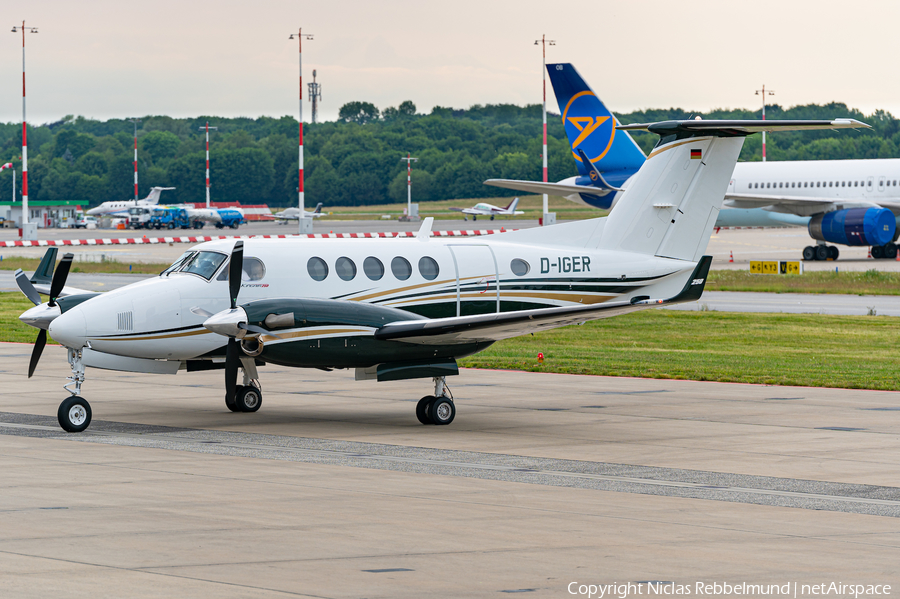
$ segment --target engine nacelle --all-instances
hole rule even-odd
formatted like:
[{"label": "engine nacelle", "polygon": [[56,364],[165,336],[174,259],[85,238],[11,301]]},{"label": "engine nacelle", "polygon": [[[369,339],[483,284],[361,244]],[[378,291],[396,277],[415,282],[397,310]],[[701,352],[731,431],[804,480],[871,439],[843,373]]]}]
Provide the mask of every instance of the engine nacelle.
[{"label": "engine nacelle", "polygon": [[817,240],[851,246],[883,246],[893,241],[896,230],[896,219],[891,211],[883,208],[854,208],[830,212],[812,217],[808,226],[808,230],[811,237]]}]

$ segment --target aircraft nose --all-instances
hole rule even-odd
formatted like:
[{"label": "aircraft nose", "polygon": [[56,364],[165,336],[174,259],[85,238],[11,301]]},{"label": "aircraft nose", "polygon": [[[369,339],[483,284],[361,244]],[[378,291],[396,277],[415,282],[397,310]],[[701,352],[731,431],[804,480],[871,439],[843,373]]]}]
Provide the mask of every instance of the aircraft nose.
[{"label": "aircraft nose", "polygon": [[86,322],[83,311],[78,308],[73,308],[55,319],[51,322],[48,330],[52,339],[69,348],[79,349],[83,347],[87,344],[86,333]]}]

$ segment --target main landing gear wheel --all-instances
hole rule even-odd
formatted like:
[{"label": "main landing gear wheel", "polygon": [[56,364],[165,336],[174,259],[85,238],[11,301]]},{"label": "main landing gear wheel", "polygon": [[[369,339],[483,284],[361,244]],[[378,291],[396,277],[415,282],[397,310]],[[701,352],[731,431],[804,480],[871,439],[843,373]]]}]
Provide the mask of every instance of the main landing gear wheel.
[{"label": "main landing gear wheel", "polygon": [[92,414],[89,403],[83,398],[79,396],[71,396],[61,403],[58,410],[58,421],[61,427],[67,432],[74,433],[83,431],[90,425]]},{"label": "main landing gear wheel", "polygon": [[437,397],[430,403],[428,411],[431,422],[436,425],[448,425],[454,420],[456,411],[454,403],[448,397]]},{"label": "main landing gear wheel", "polygon": [[815,247],[811,246],[806,246],[803,250],[802,256],[804,261],[810,261],[815,260],[816,256],[816,252]]},{"label": "main landing gear wheel", "polygon": [[436,399],[434,396],[424,396],[418,403],[416,407],[416,417],[422,425],[432,424],[428,411],[432,402]]},{"label": "main landing gear wheel", "polygon": [[257,412],[261,406],[262,400],[262,394],[259,388],[251,385],[239,386],[236,396],[236,400],[238,411],[245,412]]},{"label": "main landing gear wheel", "polygon": [[[235,397],[231,396],[226,392],[225,401],[226,407],[232,412],[237,412],[241,411],[239,408]],[[238,395],[243,387],[244,386],[236,386],[236,391],[235,395]]]},{"label": "main landing gear wheel", "polygon": [[833,260],[833,261],[838,259],[840,253],[838,247],[834,246],[828,246],[828,259]]}]

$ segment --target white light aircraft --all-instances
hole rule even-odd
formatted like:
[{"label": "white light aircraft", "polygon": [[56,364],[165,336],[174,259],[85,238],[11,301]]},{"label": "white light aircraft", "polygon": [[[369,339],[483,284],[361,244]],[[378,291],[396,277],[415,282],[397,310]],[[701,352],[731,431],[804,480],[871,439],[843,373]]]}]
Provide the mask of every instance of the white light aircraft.
[{"label": "white light aircraft", "polygon": [[[873,258],[895,259],[898,250],[896,242],[900,234],[897,219],[900,215],[900,159],[742,162],[737,164],[725,195],[724,209],[719,213],[716,226],[805,226],[816,243],[803,249],[804,260],[838,259],[839,248],[828,243],[852,246],[871,246]],[[620,132],[613,126],[617,121],[570,63],[547,65],[547,71],[559,104],[563,122],[579,175],[554,183],[491,179],[486,184],[523,191],[561,196],[572,201],[603,209],[612,209],[647,158],[626,132]]]},{"label": "white light aircraft", "polygon": [[[473,221],[477,221],[477,216],[489,216],[491,221],[496,216],[512,216],[524,214],[524,211],[515,211],[520,198],[517,197],[509,204],[506,207],[502,208],[486,203],[479,203],[470,208],[450,208],[451,211],[456,211],[473,217]],[[468,220],[467,215],[463,220]]]},{"label": "white light aircraft", "polygon": [[[272,216],[278,221],[278,224],[287,224],[288,221],[299,221],[300,209],[296,207],[292,207],[276,213]],[[306,217],[318,218],[326,215],[321,212],[323,203],[319,202],[313,212],[305,212]]]},{"label": "white light aircraft", "polygon": [[176,189],[173,187],[152,187],[147,197],[137,200],[111,201],[104,202],[97,206],[88,210],[86,214],[93,216],[114,216],[129,217],[129,208],[146,206],[148,207],[157,205],[162,191]]},{"label": "white light aircraft", "polygon": [[36,288],[22,271],[15,273],[20,288],[36,305],[19,318],[40,330],[28,369],[33,373],[49,334],[66,348],[71,370],[69,393],[57,412],[60,425],[69,433],[85,430],[93,417],[89,403],[80,395],[86,367],[149,373],[224,369],[225,405],[232,411],[255,412],[263,402],[257,367],[269,363],[302,368],[353,368],[360,380],[391,381],[420,378],[432,379],[435,393],[419,400],[415,415],[424,424],[450,424],[457,411],[445,378],[458,373],[457,359],[477,352],[502,339],[700,298],[712,258],[704,254],[745,136],[763,130],[842,128],[866,126],[856,121],[843,119],[832,121],[674,121],[621,127],[647,130],[660,135],[660,141],[610,216],[472,239],[430,238],[433,218],[426,218],[416,239],[274,239],[220,240],[194,246],[159,276],[106,293],[62,296],[72,257],[68,253],[49,276],[56,255],[47,254],[33,281],[50,286],[48,303],[41,303]]}]

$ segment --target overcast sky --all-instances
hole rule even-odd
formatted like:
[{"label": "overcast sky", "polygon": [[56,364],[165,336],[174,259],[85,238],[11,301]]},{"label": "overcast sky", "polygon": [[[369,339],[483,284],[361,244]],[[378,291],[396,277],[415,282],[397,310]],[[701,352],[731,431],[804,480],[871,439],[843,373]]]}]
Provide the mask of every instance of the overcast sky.
[{"label": "overcast sky", "polygon": [[[755,91],[764,83],[777,94],[771,99],[785,106],[842,101],[867,113],[879,107],[900,116],[900,79],[894,70],[900,44],[900,1],[860,0],[852,3],[820,0],[693,0],[568,1],[551,3],[528,0],[418,0],[256,0],[157,0],[141,3],[118,0],[32,0],[5,4],[0,39],[0,122],[21,121],[21,35],[9,32],[13,25],[39,26],[39,35],[26,35],[29,122],[44,123],[71,113],[96,118],[160,115],[282,116],[298,114],[297,43],[287,38],[301,26],[316,39],[304,44],[304,84],[316,69],[324,89],[319,118],[334,119],[341,104],[355,100],[370,101],[381,109],[411,99],[423,113],[438,105],[462,108],[478,103],[535,103],[541,101],[541,50],[533,42],[544,34],[558,43],[547,51],[547,62],[572,62],[613,111],[626,112],[641,108],[677,106],[695,110],[759,106]],[[309,121],[309,102],[304,98],[304,120]],[[551,89],[547,104],[557,111]]]}]

